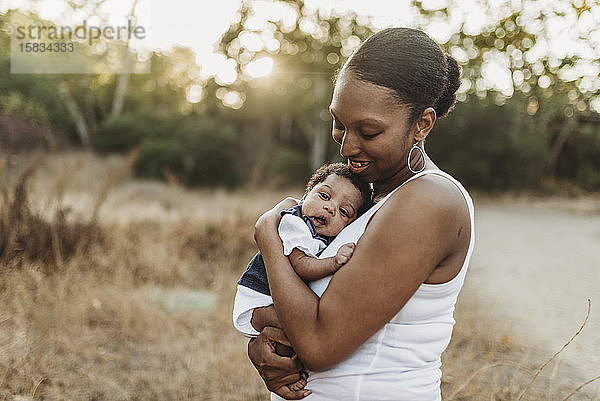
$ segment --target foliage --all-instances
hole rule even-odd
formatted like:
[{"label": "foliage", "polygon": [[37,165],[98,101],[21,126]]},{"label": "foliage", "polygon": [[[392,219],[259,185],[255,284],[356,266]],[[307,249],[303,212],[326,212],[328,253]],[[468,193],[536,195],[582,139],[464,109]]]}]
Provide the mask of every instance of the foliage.
[{"label": "foliage", "polygon": [[[51,147],[88,146],[101,153],[126,152],[139,143],[144,143],[135,171],[145,177],[178,179],[183,185],[302,185],[311,172],[325,161],[338,161],[338,146],[330,139],[328,107],[333,87],[332,77],[359,43],[378,29],[369,18],[355,13],[307,5],[303,0],[271,2],[274,12],[265,11],[257,1],[242,1],[237,19],[221,37],[217,51],[235,66],[235,80],[204,76],[192,49],[179,47],[150,54],[151,73],[127,76],[104,74],[67,75],[31,74],[10,74],[9,38],[6,23],[11,11],[0,17],[0,143],[6,152],[46,144]],[[446,120],[439,120],[426,146],[438,164],[471,186],[488,190],[539,188],[546,179],[568,181],[587,190],[600,190],[600,117],[590,107],[599,94],[598,85],[581,71],[599,66],[597,60],[584,60],[577,52],[567,52],[561,57],[539,50],[548,44],[552,21],[579,21],[598,11],[598,2],[584,2],[567,10],[560,4],[514,4],[501,13],[487,12],[494,15],[478,33],[465,28],[464,16],[456,14],[451,2],[433,10],[425,7],[425,2],[415,1],[410,6],[415,17],[410,24],[426,31],[441,20],[453,29],[441,46],[458,59],[463,71],[458,105]],[[500,87],[491,83],[491,62],[496,60],[504,67],[505,83]],[[591,47],[599,29],[582,24],[580,45]],[[251,67],[266,60],[273,63],[272,73],[259,78]],[[189,97],[190,89],[203,92],[200,98]]]},{"label": "foliage", "polygon": [[174,121],[162,123],[163,130],[147,137],[138,160],[135,166],[135,171],[141,176],[159,178],[171,176],[188,186],[216,186],[220,185],[232,186],[238,183],[238,171],[236,167],[234,147],[235,132],[230,125],[190,118],[182,123]]},{"label": "foliage", "polygon": [[[253,2],[243,1],[239,11],[240,21],[230,26],[219,42],[219,51],[236,62],[237,80],[229,85],[220,85],[244,93],[246,100],[242,109],[238,112],[240,119],[252,119],[259,115],[263,125],[274,127],[267,133],[260,131],[259,135],[270,135],[283,149],[274,153],[291,155],[285,149],[292,145],[290,138],[295,138],[296,153],[305,155],[306,163],[295,163],[302,171],[287,175],[287,180],[298,184],[300,176],[304,178],[338,151],[328,138],[329,121],[328,107],[332,92],[332,78],[355,47],[373,32],[356,13],[337,13],[325,14],[317,9],[311,8],[302,1],[286,2],[276,2],[277,9],[271,14],[259,14]],[[252,64],[265,59],[272,59],[274,67],[271,74],[263,78],[252,77]],[[263,168],[267,170],[279,169],[277,158],[271,158]]]},{"label": "foliage", "polygon": [[447,119],[438,121],[427,143],[428,151],[441,168],[452,172],[469,186],[489,190],[501,190],[507,188],[529,188],[537,186],[544,172],[543,169],[547,148],[544,136],[531,127],[517,126],[522,114],[515,110],[516,103],[504,106],[490,105],[485,106],[476,100],[459,104]]},{"label": "foliage", "polygon": [[93,146],[95,150],[101,153],[120,152],[124,152],[132,148],[148,136],[152,137],[158,127],[155,121],[135,115],[124,115],[116,117],[111,117],[101,122],[97,129],[96,135],[93,138]]},{"label": "foliage", "polygon": [[26,98],[19,92],[11,92],[5,95],[0,94],[0,130],[4,131],[4,135],[0,136],[0,148],[11,150],[16,150],[29,149],[33,147],[42,147],[46,145],[52,147],[56,145],[55,137],[51,133],[51,124],[45,107],[34,99]]},{"label": "foliage", "polygon": [[566,180],[574,176],[576,182],[584,188],[590,190],[600,190],[600,135],[598,135],[598,127],[597,123],[587,123],[581,127],[566,148],[558,170],[558,176]]},{"label": "foliage", "polygon": [[289,184],[290,182],[303,184],[306,183],[309,178],[306,173],[308,171],[307,161],[302,152],[297,149],[290,147],[281,147],[278,150],[274,158],[273,170],[272,175],[272,180],[277,183],[285,184]]},{"label": "foliage", "polygon": [[[585,89],[583,74],[564,79],[582,59],[577,53],[559,60],[552,54],[538,51],[550,40],[546,30],[552,22],[551,17],[569,19],[574,13],[564,13],[560,7],[549,6],[532,13],[524,7],[515,7],[498,20],[491,20],[478,34],[459,29],[441,46],[461,62],[463,84],[459,92],[461,102],[447,120],[439,120],[436,129],[440,134],[432,135],[427,147],[442,167],[453,172],[471,186],[489,190],[538,187],[545,177],[561,177],[576,181],[586,189],[599,190],[592,160],[596,159],[593,143],[598,135],[599,120],[588,105],[597,93]],[[312,9],[301,0],[276,2],[278,15],[269,15],[251,2],[243,2],[239,12],[239,18],[221,38],[218,50],[236,62],[238,76],[234,83],[220,85],[225,88],[243,93],[246,102],[238,114],[241,119],[249,120],[264,108],[275,112],[260,118],[272,139],[261,138],[261,146],[282,149],[266,152],[280,156],[256,164],[267,171],[280,170],[278,164],[293,149],[303,154],[309,171],[325,159],[336,159],[337,150],[331,141],[324,145],[328,150],[315,160],[320,151],[314,149],[326,135],[325,125],[332,84],[320,80],[323,75],[332,75],[356,46],[374,30],[368,19],[352,13],[338,13],[334,10]],[[450,19],[451,3],[437,10],[426,10],[422,2],[415,2],[411,5],[419,17],[415,19],[415,26],[427,30],[432,20]],[[266,57],[273,59],[273,72],[265,78],[253,78],[248,72],[253,63]],[[490,62],[496,60],[506,66],[509,82],[498,88],[491,81]],[[292,147],[288,138],[306,137],[307,143],[296,141]],[[289,183],[301,179],[288,172],[286,176]],[[578,143],[590,153],[570,149]],[[580,121],[591,118],[592,122],[585,129]],[[586,129],[591,135],[580,135]],[[567,161],[571,153],[575,160]]]}]

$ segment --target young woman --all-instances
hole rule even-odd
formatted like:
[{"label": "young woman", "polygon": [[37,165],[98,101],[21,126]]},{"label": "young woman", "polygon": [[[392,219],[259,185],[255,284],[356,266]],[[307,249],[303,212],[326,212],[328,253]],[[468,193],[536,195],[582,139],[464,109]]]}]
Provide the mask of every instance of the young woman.
[{"label": "young woman", "polygon": [[[425,153],[424,142],[437,118],[445,116],[453,107],[459,83],[459,68],[455,60],[442,52],[439,46],[421,31],[407,28],[391,28],[376,33],[364,42],[347,61],[337,77],[330,109],[333,119],[332,135],[352,170],[373,184],[377,204],[342,231],[320,257],[333,256],[341,244],[357,242],[353,257],[334,275],[305,285],[284,256],[277,232],[280,211],[293,205],[293,200],[286,198],[256,222],[255,239],[264,259],[276,313],[283,331],[268,327],[249,343],[249,356],[272,393],[272,399],[343,400],[440,400],[441,355],[449,343],[452,331],[454,305],[464,280],[473,246],[474,229],[472,200],[459,182],[439,169]],[[288,342],[298,354],[291,358],[278,357],[273,351],[275,342]],[[309,371],[306,389],[294,391],[285,385],[305,377],[302,365]],[[254,319],[273,312],[273,307],[254,309]]]}]

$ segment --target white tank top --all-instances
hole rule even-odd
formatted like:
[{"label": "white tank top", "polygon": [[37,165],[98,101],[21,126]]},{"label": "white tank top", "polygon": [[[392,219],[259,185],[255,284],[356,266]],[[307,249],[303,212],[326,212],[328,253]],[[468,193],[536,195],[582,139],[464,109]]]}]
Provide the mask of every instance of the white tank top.
[{"label": "white tank top", "polygon": [[[474,244],[474,212],[472,200],[468,193],[458,181],[446,173],[438,170],[431,170],[417,174],[395,189],[355,221],[343,229],[319,257],[333,257],[342,244],[359,241],[370,219],[392,194],[406,183],[427,174],[434,174],[447,178],[459,188],[467,203],[470,219],[470,241],[466,257],[458,275],[448,282],[440,284],[422,284],[404,306],[392,319],[345,360],[327,371],[309,373],[307,388],[312,390],[312,394],[304,399],[308,401],[332,401],[336,400],[373,401],[393,400],[398,401],[434,401],[441,400],[440,388],[441,376],[441,355],[449,343],[454,323],[453,313],[458,294],[463,284]],[[325,290],[332,276],[309,283],[311,288],[320,297]],[[273,393],[271,400],[284,400]]]}]

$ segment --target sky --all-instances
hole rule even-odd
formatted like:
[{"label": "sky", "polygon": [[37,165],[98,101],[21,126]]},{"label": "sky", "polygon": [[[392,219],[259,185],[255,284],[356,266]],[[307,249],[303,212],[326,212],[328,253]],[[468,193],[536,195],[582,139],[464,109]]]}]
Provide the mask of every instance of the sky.
[{"label": "sky", "polygon": [[[236,12],[240,5],[240,0],[141,0],[137,0],[136,15],[139,25],[143,25],[148,33],[148,45],[153,49],[167,50],[177,44],[190,47],[199,55],[199,61],[212,53],[214,44],[235,18]],[[456,0],[451,2],[449,19],[439,20],[428,23],[426,29],[431,36],[440,42],[447,41],[452,31],[452,26],[465,21],[464,29],[466,33],[479,33],[488,20],[499,18],[506,14],[511,7],[530,7],[532,13],[545,1],[525,2],[518,0]],[[357,14],[370,17],[373,24],[380,28],[393,25],[414,25],[417,17],[409,11],[410,0],[304,0],[308,7],[339,11],[354,10]],[[68,8],[66,0],[0,0],[0,13],[10,8],[36,9],[41,17],[55,21],[73,24],[81,23],[85,19],[89,19],[89,15],[84,8],[78,14],[69,13],[69,20],[65,21],[62,16]],[[573,21],[565,18],[562,23],[549,24],[556,31],[552,47],[559,56],[578,46],[574,40],[577,29],[572,26],[578,24],[581,28],[600,23],[600,14],[587,20]],[[105,0],[101,8],[110,23],[121,25],[135,0]],[[448,0],[423,0],[424,7],[434,10],[448,5]],[[570,0],[554,0],[554,6],[568,11],[570,7]],[[595,41],[600,47],[600,36]],[[265,1],[255,1],[255,3],[269,3]],[[72,0],[77,3],[84,0]],[[566,29],[570,34],[563,34]]]},{"label": "sky", "polygon": [[[212,45],[227,28],[240,4],[240,0],[219,0],[216,5],[214,1],[198,0],[138,0],[135,12],[139,25],[143,26],[146,30],[150,47],[155,50],[167,50],[177,44],[190,47],[199,53],[206,54],[212,52]],[[68,17],[63,16],[69,9],[66,0],[0,0],[0,13],[12,8],[36,10],[41,17],[58,23],[69,24],[78,24],[87,19],[89,24],[90,20],[88,11],[84,8],[78,13],[69,13]],[[133,4],[133,0],[105,0],[99,11],[104,14],[108,24],[122,25],[125,18],[129,14]]]},{"label": "sky", "polygon": [[[235,13],[240,5],[240,0],[221,0],[217,2],[205,0],[138,0],[136,8],[136,17],[151,33],[152,47],[157,48],[167,48],[176,43],[188,46],[201,53],[209,53],[211,46],[227,28],[229,24],[235,17]],[[375,25],[379,27],[394,25],[410,25],[414,17],[409,11],[410,0],[371,0],[367,2],[363,0],[306,0],[305,4],[310,7],[340,11],[353,10],[358,14],[372,17]],[[44,18],[59,22],[61,15],[68,7],[65,0],[0,0],[0,13],[12,8],[34,9]],[[486,2],[490,10],[483,10],[479,0],[458,0],[458,8],[469,11],[469,21],[467,25],[475,31],[479,30],[485,19],[485,14],[503,4],[507,0],[493,0]],[[119,20],[128,14],[134,0],[106,0],[101,9]],[[424,4],[433,10],[447,5],[447,0],[424,0]],[[77,23],[88,17],[83,9],[80,14],[71,16],[72,20],[66,23]],[[445,36],[444,29],[439,29],[438,35],[442,40]],[[75,3],[83,0],[74,0]]]},{"label": "sky", "polygon": [[[214,52],[215,44],[235,19],[241,0],[138,0],[135,12],[137,23],[146,29],[147,37],[140,45],[155,50],[167,52],[175,45],[188,46],[195,51],[204,76],[216,75],[223,84],[236,80],[232,61]],[[455,28],[462,22],[465,33],[478,34],[485,26],[487,21],[499,19],[508,14],[511,8],[523,7],[525,16],[535,14],[546,6],[566,12],[568,17],[549,22],[545,28],[551,37],[549,42],[539,42],[528,56],[534,58],[549,52],[557,60],[566,56],[578,54],[591,60],[600,59],[600,6],[578,20],[570,5],[572,0],[536,1],[510,0],[453,0],[449,9],[449,18],[435,18],[424,25],[427,33],[440,43],[446,42]],[[369,16],[376,29],[391,26],[415,26],[419,21],[417,15],[410,11],[410,0],[305,0],[305,6],[336,12],[354,10],[358,15]],[[65,0],[0,0],[0,13],[12,8],[33,9],[42,17],[58,23],[76,25],[87,19],[88,25],[95,21],[85,8],[77,12],[64,12],[69,9]],[[508,96],[512,95],[512,78],[502,54],[491,54],[484,69],[485,79],[481,84],[498,90]],[[123,25],[135,0],[105,0],[100,10],[108,24]],[[597,66],[585,65],[570,73],[594,77],[600,75]],[[447,6],[449,0],[423,0],[423,7],[434,10]],[[583,83],[591,90],[600,88],[599,81],[590,78]],[[257,74],[268,72],[273,66],[264,60],[263,64],[257,66]],[[269,11],[268,1],[255,0],[258,9]],[[594,33],[586,42],[577,37],[583,33],[587,34],[591,28]],[[528,29],[533,30],[544,28],[533,24]],[[82,2],[85,0],[71,0],[75,2]],[[452,54],[456,57],[462,54]]]}]

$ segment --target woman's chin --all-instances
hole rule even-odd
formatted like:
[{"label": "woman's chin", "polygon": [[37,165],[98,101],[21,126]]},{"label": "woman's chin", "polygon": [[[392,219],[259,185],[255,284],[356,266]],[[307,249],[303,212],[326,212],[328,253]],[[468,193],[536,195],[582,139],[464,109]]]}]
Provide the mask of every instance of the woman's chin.
[{"label": "woman's chin", "polygon": [[[379,177],[378,176],[376,172],[372,168],[368,168],[357,174],[361,179],[369,183],[372,183],[377,181]],[[367,166],[370,167],[372,166]]]},{"label": "woman's chin", "polygon": [[375,166],[372,161],[369,164],[361,168],[354,168],[350,165],[349,165],[352,172],[357,175],[362,179],[370,183],[376,182],[378,178],[378,174]]}]

